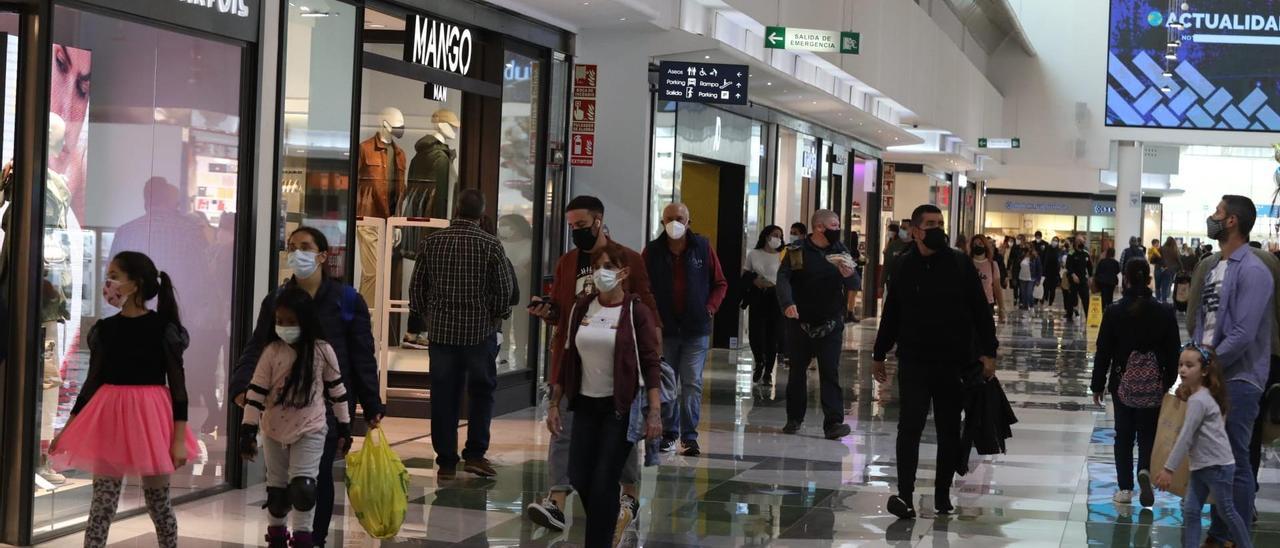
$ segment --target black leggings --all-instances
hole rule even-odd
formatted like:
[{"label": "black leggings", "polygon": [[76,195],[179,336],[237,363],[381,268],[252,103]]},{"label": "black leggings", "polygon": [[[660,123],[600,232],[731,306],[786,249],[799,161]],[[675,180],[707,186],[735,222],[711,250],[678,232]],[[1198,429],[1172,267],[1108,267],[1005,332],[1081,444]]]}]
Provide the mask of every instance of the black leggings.
[{"label": "black leggings", "polygon": [[570,483],[580,496],[586,515],[586,533],[584,546],[611,546],[620,505],[620,480],[624,466],[634,445],[627,441],[628,417],[619,417],[615,410],[613,397],[597,398],[577,396],[571,407],[575,413],[572,427],[569,462]]},{"label": "black leggings", "polygon": [[758,292],[749,312],[749,326],[750,346],[753,356],[754,370],[768,376],[772,375],[775,363],[781,347],[780,342],[783,332],[781,323],[782,315],[777,301],[775,288],[771,287]]},{"label": "black leggings", "polygon": [[1129,407],[1116,399],[1113,392],[1112,397],[1115,419],[1115,437],[1114,454],[1117,473],[1118,488],[1124,490],[1134,490],[1134,480],[1133,446],[1136,438],[1138,446],[1138,470],[1150,470],[1150,465],[1160,408],[1135,408]]}]

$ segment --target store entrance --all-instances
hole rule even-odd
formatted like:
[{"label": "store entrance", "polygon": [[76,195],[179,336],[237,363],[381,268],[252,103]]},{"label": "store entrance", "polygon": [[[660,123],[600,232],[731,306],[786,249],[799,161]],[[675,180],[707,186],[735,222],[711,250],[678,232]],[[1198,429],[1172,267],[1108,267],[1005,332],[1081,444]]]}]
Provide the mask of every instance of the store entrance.
[{"label": "store entrance", "polygon": [[680,199],[689,209],[692,229],[708,238],[715,250],[730,287],[720,311],[714,321],[712,341],[713,348],[731,348],[731,340],[739,337],[739,315],[732,305],[739,300],[741,292],[738,270],[743,261],[747,236],[742,232],[746,219],[746,167],[738,164],[722,163],[684,155],[682,163]]}]

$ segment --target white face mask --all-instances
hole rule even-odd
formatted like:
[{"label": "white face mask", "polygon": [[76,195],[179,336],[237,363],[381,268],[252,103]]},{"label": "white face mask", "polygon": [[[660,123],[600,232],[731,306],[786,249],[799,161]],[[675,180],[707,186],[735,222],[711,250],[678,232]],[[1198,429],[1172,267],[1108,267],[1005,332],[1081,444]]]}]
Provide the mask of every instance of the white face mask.
[{"label": "white face mask", "polygon": [[665,226],[665,232],[669,238],[678,240],[684,237],[687,230],[687,226],[677,221],[668,221]]},{"label": "white face mask", "polygon": [[769,237],[767,244],[770,249],[775,250],[781,247],[782,243],[781,239],[776,237]]},{"label": "white face mask", "polygon": [[796,243],[800,242],[803,238],[803,236],[802,235],[798,235],[792,234],[789,238],[791,243]]},{"label": "white face mask", "polygon": [[286,343],[291,345],[297,342],[301,336],[301,326],[283,326],[277,325],[275,328],[276,333],[280,339]]},{"label": "white face mask", "polygon": [[310,278],[317,270],[319,266],[317,252],[309,251],[296,250],[288,254],[287,261],[288,265],[294,272],[297,277],[303,279]]},{"label": "white face mask", "polygon": [[602,269],[595,269],[592,274],[592,280],[598,291],[605,292],[611,291],[617,287],[619,283],[618,275],[617,271]]}]

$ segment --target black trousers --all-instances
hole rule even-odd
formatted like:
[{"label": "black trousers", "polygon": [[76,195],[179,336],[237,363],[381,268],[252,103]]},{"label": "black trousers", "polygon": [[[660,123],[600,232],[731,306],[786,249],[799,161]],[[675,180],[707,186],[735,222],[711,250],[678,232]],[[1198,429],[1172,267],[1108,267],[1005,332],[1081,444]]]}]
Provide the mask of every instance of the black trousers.
[{"label": "black trousers", "polygon": [[788,383],[786,391],[788,421],[803,422],[806,414],[808,397],[807,386],[808,363],[817,358],[820,387],[820,401],[824,416],[824,426],[844,423],[842,390],[839,383],[839,363],[843,339],[843,323],[831,333],[819,339],[810,338],[801,328],[798,320],[786,320],[789,343],[789,358]]},{"label": "black trousers", "polygon": [[783,317],[777,303],[776,290],[772,287],[759,292],[755,302],[751,305],[749,315],[749,329],[750,343],[756,376],[763,375],[772,376],[777,357],[781,347],[780,340],[782,336],[781,324]]},{"label": "black trousers", "polygon": [[1135,408],[1127,406],[1114,397],[1114,392],[1112,398],[1115,417],[1115,436],[1114,455],[1116,467],[1118,488],[1124,490],[1134,490],[1134,473],[1133,448],[1136,437],[1138,447],[1138,469],[1151,471],[1151,455],[1158,423],[1160,408]]},{"label": "black trousers", "polygon": [[933,409],[937,446],[937,474],[934,487],[937,498],[947,497],[955,474],[961,435],[962,387],[959,375],[962,365],[957,363],[928,363],[903,361],[899,368],[899,393],[900,407],[896,448],[898,465],[898,494],[909,501],[914,491],[919,459],[919,447],[931,405]]},{"label": "black trousers", "polygon": [[620,486],[622,471],[634,445],[627,442],[628,417],[617,415],[612,397],[600,398],[577,396],[571,407],[574,411],[569,458],[569,473],[570,483],[579,495],[586,514],[586,532],[584,546],[611,546],[619,510]]},{"label": "black trousers", "polygon": [[1090,295],[1087,283],[1087,279],[1084,283],[1071,283],[1069,288],[1070,296],[1063,296],[1067,306],[1066,314],[1069,319],[1075,317],[1075,304],[1078,303],[1081,309],[1081,315],[1087,320]]},{"label": "black trousers", "polygon": [[1117,286],[1111,285],[1098,284],[1102,303],[1104,310],[1114,302],[1114,292]]},{"label": "black trousers", "polygon": [[1050,306],[1054,305],[1056,301],[1056,294],[1058,293],[1061,280],[1058,278],[1050,278],[1046,277],[1044,281],[1044,293],[1043,302]]},{"label": "black trousers", "polygon": [[312,535],[315,546],[324,546],[328,535],[335,499],[335,492],[333,471],[338,443],[338,439],[336,431],[336,420],[330,415],[328,432],[320,462],[317,480],[316,504],[313,522],[313,531]]}]

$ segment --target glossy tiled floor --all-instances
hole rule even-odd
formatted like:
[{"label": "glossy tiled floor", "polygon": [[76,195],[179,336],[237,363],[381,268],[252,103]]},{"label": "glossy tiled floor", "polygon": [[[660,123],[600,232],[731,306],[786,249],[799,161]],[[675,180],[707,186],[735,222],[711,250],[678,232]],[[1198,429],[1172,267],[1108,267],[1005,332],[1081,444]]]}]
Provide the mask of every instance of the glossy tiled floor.
[{"label": "glossy tiled floor", "polygon": [[[870,321],[848,331],[841,375],[846,397],[847,420],[855,432],[840,442],[823,440],[814,419],[798,437],[778,433],[784,422],[782,388],[763,390],[751,386],[749,353],[716,353],[707,373],[701,441],[704,455],[698,458],[664,455],[660,466],[644,469],[638,542],[645,546],[1173,546],[1179,543],[1182,518],[1177,497],[1160,493],[1154,511],[1111,503],[1115,472],[1111,461],[1113,432],[1109,413],[1087,401],[1088,351],[1085,329],[1043,314],[1013,318],[1000,327],[1003,349],[999,375],[1019,417],[1007,454],[983,459],[973,472],[957,481],[958,515],[943,519],[932,515],[933,427],[926,428],[916,506],[925,510],[915,522],[896,522],[882,506],[895,480],[896,385],[879,386],[871,381],[869,348],[875,333]],[[545,489],[546,431],[531,409],[495,419],[492,454],[501,474],[495,480],[463,479],[442,484],[435,480],[426,421],[387,421],[412,475],[409,516],[399,537],[381,546],[546,546],[581,541],[581,526],[563,536],[543,530],[522,519],[520,510]],[[261,485],[180,506],[179,519],[185,547],[258,545],[264,530]],[[1259,546],[1280,546],[1280,460],[1271,449],[1266,451],[1255,543]],[[116,523],[110,538],[115,546],[155,546],[150,521],[145,516]],[[379,546],[362,531],[349,508],[340,507],[331,539],[347,546]],[[78,535],[51,541],[48,546],[77,546]],[[810,414],[818,414],[813,398]]]}]

